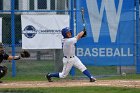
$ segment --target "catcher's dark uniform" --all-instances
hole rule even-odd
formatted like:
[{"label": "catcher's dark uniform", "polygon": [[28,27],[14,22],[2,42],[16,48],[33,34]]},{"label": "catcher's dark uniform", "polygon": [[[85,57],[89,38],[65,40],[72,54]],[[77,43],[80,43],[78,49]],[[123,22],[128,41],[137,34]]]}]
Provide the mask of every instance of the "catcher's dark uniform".
[{"label": "catcher's dark uniform", "polygon": [[[20,58],[20,56],[9,56],[9,55],[5,53],[4,46],[2,42],[0,42],[0,63],[4,60],[19,60]],[[1,66],[0,64],[0,79],[6,75],[7,71],[8,68],[5,66]],[[22,51],[20,55],[21,55],[22,58],[26,58],[30,57],[30,53],[29,52],[24,50],[25,51]],[[1,84],[3,82],[1,81],[0,81]]]},{"label": "catcher's dark uniform", "polygon": [[[2,66],[0,65],[0,79],[6,75],[7,71],[7,67],[6,66]],[[5,54],[0,54],[0,63],[4,60],[7,60],[9,56],[8,54],[4,53]]]},{"label": "catcher's dark uniform", "polygon": [[[4,60],[8,60],[9,56],[9,55],[5,53],[4,46],[2,42],[0,42],[0,63]],[[1,63],[0,65],[0,79],[6,75],[7,71],[7,67],[5,66],[1,66]],[[3,82],[1,81],[0,81],[1,84]]]}]

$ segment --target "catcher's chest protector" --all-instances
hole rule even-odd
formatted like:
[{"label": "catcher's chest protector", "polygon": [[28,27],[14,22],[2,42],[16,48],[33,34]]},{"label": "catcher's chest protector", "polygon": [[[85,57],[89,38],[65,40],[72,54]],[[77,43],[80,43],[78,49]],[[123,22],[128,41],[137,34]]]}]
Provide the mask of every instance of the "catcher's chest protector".
[{"label": "catcher's chest protector", "polygon": [[9,56],[9,55],[5,53],[2,55],[0,55],[0,64],[3,60],[7,60]]},{"label": "catcher's chest protector", "polygon": [[0,55],[0,64],[3,60],[3,55]]}]

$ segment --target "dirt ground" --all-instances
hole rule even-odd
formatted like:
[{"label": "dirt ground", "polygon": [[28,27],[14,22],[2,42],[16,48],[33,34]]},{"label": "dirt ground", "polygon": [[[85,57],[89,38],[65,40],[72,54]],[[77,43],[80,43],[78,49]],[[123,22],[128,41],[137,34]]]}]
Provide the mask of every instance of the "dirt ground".
[{"label": "dirt ground", "polygon": [[58,81],[51,82],[45,81],[26,81],[10,82],[6,82],[0,83],[0,88],[29,88],[44,87],[67,87],[82,86],[105,86],[120,87],[125,87],[136,88],[140,88],[140,80],[98,80],[95,82],[90,82],[87,80],[62,80]]}]

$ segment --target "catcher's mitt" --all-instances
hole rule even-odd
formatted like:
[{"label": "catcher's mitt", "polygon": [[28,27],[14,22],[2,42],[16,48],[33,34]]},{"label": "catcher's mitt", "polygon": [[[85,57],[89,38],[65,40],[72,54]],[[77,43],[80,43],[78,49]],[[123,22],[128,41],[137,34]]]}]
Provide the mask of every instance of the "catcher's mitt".
[{"label": "catcher's mitt", "polygon": [[30,53],[28,51],[24,50],[20,53],[20,55],[22,58],[26,58],[30,57]]}]

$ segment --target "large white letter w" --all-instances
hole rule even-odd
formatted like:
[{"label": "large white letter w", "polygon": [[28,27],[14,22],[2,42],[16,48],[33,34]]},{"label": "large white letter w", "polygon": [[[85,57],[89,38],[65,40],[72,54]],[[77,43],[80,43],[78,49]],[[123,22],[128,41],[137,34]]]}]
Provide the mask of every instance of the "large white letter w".
[{"label": "large white letter w", "polygon": [[116,37],[119,23],[120,19],[120,15],[121,13],[123,0],[119,0],[119,2],[118,9],[116,9],[115,5],[115,1],[113,0],[102,0],[100,9],[99,11],[97,1],[99,0],[86,0],[87,4],[87,5],[89,16],[90,21],[91,25],[92,31],[94,42],[98,42],[100,32],[101,26],[103,15],[104,10],[106,10],[107,22],[108,20],[109,33],[111,38],[111,42],[115,42],[116,41]]}]

